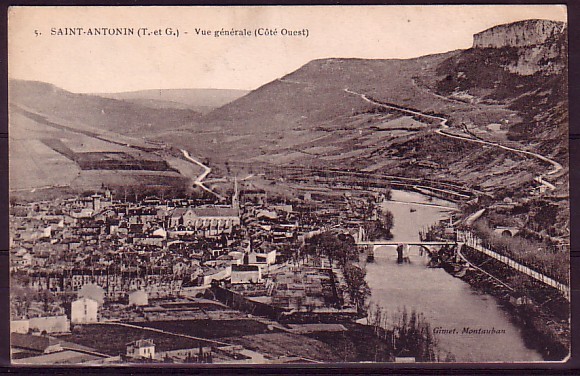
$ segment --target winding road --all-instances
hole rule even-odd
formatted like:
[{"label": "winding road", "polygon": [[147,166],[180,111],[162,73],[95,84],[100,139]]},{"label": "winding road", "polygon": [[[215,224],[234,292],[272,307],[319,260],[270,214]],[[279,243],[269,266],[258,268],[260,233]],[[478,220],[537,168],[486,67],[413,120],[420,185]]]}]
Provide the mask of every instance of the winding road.
[{"label": "winding road", "polygon": [[225,200],[225,198],[207,187],[203,184],[203,180],[211,173],[211,168],[205,165],[196,159],[191,156],[186,150],[180,149],[185,158],[191,162],[201,167],[203,171],[200,175],[195,178],[194,185],[195,185],[219,198],[221,200]]},{"label": "winding road", "polygon": [[499,148],[516,153],[533,157],[551,165],[553,168],[544,175],[539,175],[534,180],[551,190],[555,190],[555,186],[543,179],[545,175],[552,175],[556,174],[562,170],[563,166],[557,162],[540,154],[528,151],[505,146],[497,143],[474,138],[470,136],[464,136],[451,134],[445,131],[449,126],[447,125],[448,119],[440,116],[426,114],[421,112],[382,103],[368,97],[367,95],[355,92],[347,88],[343,90],[350,94],[357,95],[367,102],[376,105],[412,115],[438,120],[440,128],[434,131],[443,136],[468,142],[472,142]]}]

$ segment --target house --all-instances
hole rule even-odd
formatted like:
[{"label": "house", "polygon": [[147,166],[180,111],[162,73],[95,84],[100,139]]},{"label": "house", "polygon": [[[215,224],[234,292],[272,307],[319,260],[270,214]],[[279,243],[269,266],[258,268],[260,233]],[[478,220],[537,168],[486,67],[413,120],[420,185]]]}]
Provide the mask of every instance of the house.
[{"label": "house", "polygon": [[164,239],[167,239],[167,232],[165,229],[161,228],[158,228],[152,232],[152,235],[158,237],[160,237]]},{"label": "house", "polygon": [[91,218],[94,214],[94,210],[87,208],[83,208],[83,209],[76,211],[78,210],[73,210],[69,212],[69,216],[73,219],[73,223],[79,223],[79,220]]},{"label": "house", "polygon": [[152,339],[141,339],[127,344],[126,351],[126,357],[134,359],[144,359],[148,358],[151,359],[155,358],[155,345]]},{"label": "house", "polygon": [[138,306],[147,306],[148,304],[148,293],[142,290],[137,290],[130,293],[129,293],[128,297],[129,305]]},{"label": "house", "polygon": [[47,354],[62,351],[63,349],[58,339],[52,337],[27,334],[15,333],[11,333],[10,341],[11,347],[17,349],[31,351],[37,353],[43,354]]},{"label": "house", "polygon": [[207,346],[205,347],[201,346],[197,348],[178,349],[174,350],[163,351],[157,353],[157,359],[161,360],[170,359],[174,362],[179,363],[212,363],[212,346]]},{"label": "house", "polygon": [[256,215],[255,215],[257,219],[264,219],[268,220],[273,221],[278,219],[278,214],[276,211],[272,210],[273,211],[269,210],[263,209],[257,211]]},{"label": "house", "polygon": [[20,248],[17,252],[10,257],[11,266],[13,271],[14,270],[22,268],[26,268],[32,265],[33,259],[32,254],[24,248]]},{"label": "house", "polygon": [[84,297],[71,302],[71,323],[92,323],[98,321],[97,317],[98,311],[98,302],[94,300],[89,298]]},{"label": "house", "polygon": [[288,215],[288,214],[292,214],[294,212],[293,205],[291,204],[279,204],[277,205],[273,205],[270,207],[274,210],[284,212]]},{"label": "house", "polygon": [[260,264],[271,265],[275,263],[276,262],[277,250],[273,250],[269,252],[257,252],[253,251],[248,254],[247,264]]},{"label": "house", "polygon": [[228,256],[231,256],[231,264],[234,265],[234,264],[238,265],[242,265],[244,260],[244,253],[239,251],[232,251],[228,253]]},{"label": "house", "polygon": [[152,235],[154,236],[144,236],[134,237],[133,240],[133,244],[135,245],[148,246],[159,247],[159,248],[164,246],[165,242],[165,238],[158,236]]},{"label": "house", "polygon": [[231,265],[231,283],[234,284],[257,283],[261,283],[262,279],[260,267],[255,265]]}]

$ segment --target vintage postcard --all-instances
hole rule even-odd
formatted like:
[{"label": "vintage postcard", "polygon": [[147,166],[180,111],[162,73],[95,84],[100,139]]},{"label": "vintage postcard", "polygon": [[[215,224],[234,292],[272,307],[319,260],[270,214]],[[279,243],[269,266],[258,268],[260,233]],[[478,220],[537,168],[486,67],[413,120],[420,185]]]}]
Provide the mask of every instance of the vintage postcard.
[{"label": "vintage postcard", "polygon": [[9,12],[9,108],[11,357],[13,365],[150,365],[251,364],[410,363],[565,362],[570,351],[570,212],[569,208],[567,7],[546,5],[484,6],[140,7],[10,7]]}]

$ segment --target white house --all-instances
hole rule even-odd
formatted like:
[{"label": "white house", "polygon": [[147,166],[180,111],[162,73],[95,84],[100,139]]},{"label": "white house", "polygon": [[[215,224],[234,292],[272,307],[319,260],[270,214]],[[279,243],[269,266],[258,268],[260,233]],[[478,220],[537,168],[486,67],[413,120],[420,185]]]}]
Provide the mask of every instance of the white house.
[{"label": "white house", "polygon": [[277,251],[273,250],[269,252],[259,253],[261,252],[250,252],[248,255],[248,264],[262,264],[271,265],[275,263],[276,261]]},{"label": "white house", "polygon": [[141,339],[127,344],[126,351],[126,356],[130,358],[137,359],[147,358],[151,359],[155,358],[155,345],[152,339]]},{"label": "white house", "polygon": [[71,323],[90,323],[97,322],[98,306],[98,302],[92,299],[88,298],[81,298],[76,300],[71,303]]},{"label": "white house", "polygon": [[164,239],[167,239],[167,232],[166,230],[162,228],[158,228],[152,232],[152,235],[155,236],[160,237]]},{"label": "white house", "polygon": [[21,268],[25,268],[31,266],[34,258],[27,250],[22,248],[23,249],[19,250],[16,254],[10,256],[11,268],[13,270],[17,270]]},{"label": "white house", "polygon": [[227,254],[232,258],[231,264],[234,265],[242,265],[244,260],[244,253],[242,252],[236,251],[232,251]]}]

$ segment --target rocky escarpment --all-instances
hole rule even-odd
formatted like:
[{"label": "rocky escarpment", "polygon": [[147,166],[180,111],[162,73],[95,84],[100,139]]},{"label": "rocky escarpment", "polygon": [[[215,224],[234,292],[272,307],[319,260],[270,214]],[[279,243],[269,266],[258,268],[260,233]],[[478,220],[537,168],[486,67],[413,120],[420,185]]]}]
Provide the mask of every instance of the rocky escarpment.
[{"label": "rocky escarpment", "polygon": [[473,48],[490,48],[513,47],[526,47],[544,44],[552,40],[556,40],[565,32],[566,24],[561,22],[546,20],[527,20],[503,25],[499,25],[476,34],[474,36]]},{"label": "rocky escarpment", "polygon": [[565,68],[561,56],[565,56],[566,38],[566,23],[544,20],[526,20],[519,22],[497,26],[474,35],[473,49],[489,48],[502,49],[517,49],[510,62],[503,66],[508,72],[524,76],[529,76],[538,73],[545,75],[561,74]]}]

